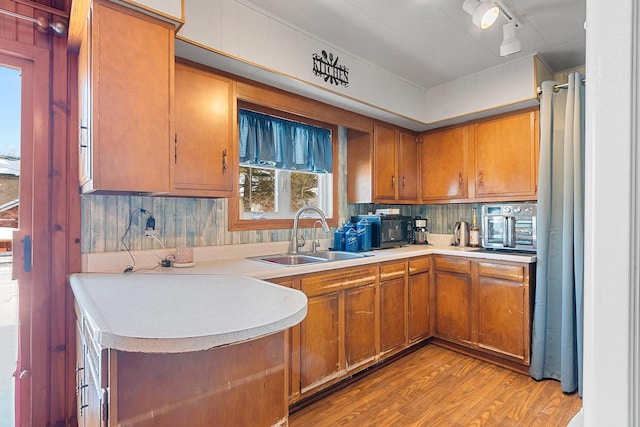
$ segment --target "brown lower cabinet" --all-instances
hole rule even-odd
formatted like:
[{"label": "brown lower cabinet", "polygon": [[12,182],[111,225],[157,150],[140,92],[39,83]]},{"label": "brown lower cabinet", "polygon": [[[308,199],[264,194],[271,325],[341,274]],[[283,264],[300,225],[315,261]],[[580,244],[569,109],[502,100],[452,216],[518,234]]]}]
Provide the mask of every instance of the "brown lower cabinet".
[{"label": "brown lower cabinet", "polygon": [[450,343],[456,350],[467,349],[478,355],[487,354],[489,359],[515,369],[529,364],[530,317],[529,290],[534,281],[535,264],[517,263],[450,256],[428,255],[352,268],[346,268],[269,280],[280,285],[301,289],[308,296],[308,314],[301,324],[287,330],[288,382],[288,397],[290,405],[315,394],[348,377],[409,347],[435,336],[440,343]]},{"label": "brown lower cabinet", "polygon": [[382,263],[380,268],[380,353],[385,354],[399,351],[404,348],[407,342],[407,281],[406,277],[407,273],[407,260]]},{"label": "brown lower cabinet", "polygon": [[[78,425],[83,426],[134,425],[138,426],[211,425],[274,425],[287,419],[287,406],[313,395],[346,378],[432,336],[440,342],[490,356],[491,361],[515,368],[529,365],[530,341],[530,292],[535,281],[535,264],[519,263],[436,255],[429,255],[399,260],[274,279],[270,282],[304,291],[308,298],[307,316],[301,323],[285,331],[239,344],[197,352],[172,354],[131,353],[98,348],[78,311],[77,347],[77,383]],[[254,399],[262,399],[261,405],[252,405]]]},{"label": "brown lower cabinet", "polygon": [[76,383],[79,426],[123,426],[150,427],[250,425],[255,426],[285,425],[288,415],[288,404],[286,395],[287,359],[285,355],[285,331],[237,344],[200,351],[167,354],[157,353],[124,352],[112,349],[100,349],[95,344],[88,328],[79,314],[77,333],[77,353]]},{"label": "brown lower cabinet", "polygon": [[434,280],[435,287],[436,335],[441,338],[467,345],[472,345],[474,339],[473,334],[474,324],[472,320],[475,305],[472,305],[473,297],[473,289],[471,273],[471,261],[466,259],[436,256],[434,260],[435,267]]},{"label": "brown lower cabinet", "polygon": [[293,404],[320,391],[345,378],[430,337],[432,325],[430,303],[432,296],[430,273],[430,255],[369,265],[269,280],[274,283],[302,290],[308,297],[308,314],[301,324],[289,330],[287,340],[289,361],[288,366],[289,403]]},{"label": "brown lower cabinet", "polygon": [[435,336],[440,339],[487,354],[494,360],[503,360],[506,364],[528,366],[530,362],[531,316],[532,309],[530,296],[535,282],[535,264],[469,259],[456,257],[434,256],[435,316]]},{"label": "brown lower cabinet", "polygon": [[408,339],[411,344],[427,338],[432,335],[431,327],[432,323],[431,317],[433,312],[431,308],[432,295],[431,276],[430,277],[431,256],[418,257],[410,258],[408,262],[408,272],[409,276],[408,283]]}]

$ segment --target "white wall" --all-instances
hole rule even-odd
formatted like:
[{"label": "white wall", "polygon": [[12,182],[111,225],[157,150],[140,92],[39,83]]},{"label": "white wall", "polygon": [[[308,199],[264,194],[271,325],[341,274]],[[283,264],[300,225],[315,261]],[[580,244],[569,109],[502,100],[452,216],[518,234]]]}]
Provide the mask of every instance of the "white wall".
[{"label": "white wall", "polygon": [[537,88],[541,85],[542,81],[552,79],[552,74],[536,56],[526,56],[516,60],[455,80],[428,89],[427,94],[428,103],[427,116],[427,123],[433,123],[444,121],[450,121],[454,118],[513,104],[518,104],[523,107],[538,104],[537,95]]},{"label": "white wall", "polygon": [[[488,115],[487,110],[500,107],[502,111],[537,104],[536,57],[525,56],[428,90],[387,71],[317,37],[241,0],[219,0],[215,1],[185,0],[185,23],[178,33],[177,55],[272,85],[276,82],[278,87],[308,96],[308,88],[316,89],[313,98],[417,130],[427,129],[432,122],[442,126],[444,121],[474,114]],[[312,74],[312,55],[324,50],[340,58],[338,64],[349,67],[349,86],[333,85]],[[238,63],[231,65],[229,58]],[[343,104],[346,99],[351,105]],[[191,46],[197,46],[197,52]]]},{"label": "white wall", "polygon": [[633,30],[638,30],[638,21],[634,14],[634,0],[617,0],[614,8],[606,0],[592,0],[587,2],[587,44],[586,59],[587,79],[586,102],[586,164],[585,287],[585,320],[583,413],[585,426],[630,426],[638,423],[638,419],[633,420],[630,410],[633,406],[638,407],[638,396],[633,396],[630,389],[632,370],[630,336],[638,337],[638,330],[631,327],[630,295],[634,285],[631,274],[633,268],[637,268],[638,258],[632,253],[632,244],[637,244],[638,236],[624,230],[638,230],[630,226],[639,222],[632,210],[638,196],[634,192],[634,174],[639,166],[632,155],[638,142],[633,132],[637,118],[634,113],[639,104],[633,95],[638,89],[634,83],[640,76],[632,58],[640,53],[633,39]]}]

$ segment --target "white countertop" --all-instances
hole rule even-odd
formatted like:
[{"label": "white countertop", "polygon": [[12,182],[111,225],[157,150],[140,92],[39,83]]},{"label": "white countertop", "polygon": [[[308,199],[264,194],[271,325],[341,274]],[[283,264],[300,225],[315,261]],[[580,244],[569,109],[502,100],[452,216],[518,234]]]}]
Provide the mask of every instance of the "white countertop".
[{"label": "white countertop", "polygon": [[[163,274],[186,273],[199,274],[240,274],[244,276],[266,280],[295,275],[318,272],[334,269],[376,263],[432,254],[462,256],[470,258],[528,263],[536,262],[535,254],[485,250],[478,248],[449,246],[449,236],[434,239],[434,244],[426,245],[408,245],[397,248],[370,251],[365,253],[366,257],[348,260],[290,266],[249,259],[240,255],[236,257],[195,262],[195,266],[188,268],[159,268],[150,272]],[[284,253],[285,251],[264,252],[262,255]],[[245,256],[256,256],[252,253]]]},{"label": "white countertop", "polygon": [[[247,340],[286,329],[302,321],[306,314],[306,297],[302,292],[268,283],[263,280],[426,255],[435,254],[528,263],[536,261],[535,254],[486,251],[477,248],[449,246],[450,235],[430,235],[431,245],[412,245],[368,252],[364,258],[294,266],[285,266],[246,258],[258,255],[285,253],[287,242],[244,245],[233,245],[194,249],[195,266],[187,268],[158,268],[123,274],[123,269],[131,260],[126,252],[102,254],[84,254],[83,259],[84,270],[94,272],[71,275],[70,281],[77,302],[99,345],[125,351],[152,352],[183,352],[200,350]],[[159,255],[156,250],[133,253],[137,260],[157,264],[158,257],[167,255],[169,251]]]},{"label": "white countertop", "polygon": [[199,274],[167,274],[163,275],[127,274],[78,273],[71,275],[70,282],[78,305],[95,340],[100,346],[124,351],[154,353],[176,353],[202,350],[252,339],[284,330],[302,321],[307,313],[307,298],[302,292],[239,275]]}]

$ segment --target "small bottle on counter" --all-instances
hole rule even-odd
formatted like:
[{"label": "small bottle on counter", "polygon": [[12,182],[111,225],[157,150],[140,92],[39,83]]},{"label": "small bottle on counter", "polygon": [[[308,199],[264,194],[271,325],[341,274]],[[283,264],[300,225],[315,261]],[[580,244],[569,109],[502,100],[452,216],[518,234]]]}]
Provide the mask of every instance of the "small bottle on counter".
[{"label": "small bottle on counter", "polygon": [[477,220],[476,209],[474,206],[473,211],[472,224],[469,233],[469,243],[471,247],[480,247],[480,231],[478,227]]}]

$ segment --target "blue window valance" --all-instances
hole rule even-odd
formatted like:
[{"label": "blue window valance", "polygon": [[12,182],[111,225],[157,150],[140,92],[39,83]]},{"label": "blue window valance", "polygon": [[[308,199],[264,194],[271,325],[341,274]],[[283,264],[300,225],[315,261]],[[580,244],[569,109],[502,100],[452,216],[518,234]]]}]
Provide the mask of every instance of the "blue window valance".
[{"label": "blue window valance", "polygon": [[257,165],[268,166],[285,169],[310,171],[320,173],[332,173],[332,145],[331,130],[247,110],[239,109],[239,145],[240,163],[246,165]]}]

